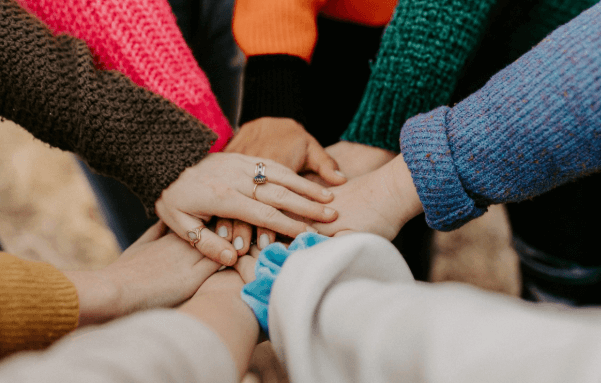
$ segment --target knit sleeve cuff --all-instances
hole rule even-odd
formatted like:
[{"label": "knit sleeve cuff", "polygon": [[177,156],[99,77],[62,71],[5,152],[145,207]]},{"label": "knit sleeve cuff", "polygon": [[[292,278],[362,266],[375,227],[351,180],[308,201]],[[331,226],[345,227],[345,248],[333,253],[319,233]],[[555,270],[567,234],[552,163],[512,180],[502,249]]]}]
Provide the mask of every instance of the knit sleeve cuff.
[{"label": "knit sleeve cuff", "polygon": [[467,222],[484,214],[488,206],[478,203],[470,197],[464,188],[458,174],[449,144],[447,134],[447,115],[451,108],[442,106],[426,114],[421,114],[407,121],[403,128],[401,135],[401,150],[407,165],[410,171],[424,209],[428,225],[435,230],[448,231],[458,228]]},{"label": "knit sleeve cuff", "polygon": [[309,64],[301,58],[294,56],[277,54],[279,55],[268,55],[252,56],[248,58],[244,79],[244,93],[242,103],[242,110],[239,125],[241,126],[247,122],[263,117],[282,117],[294,119],[302,125],[306,126],[305,101],[306,87],[309,68]]},{"label": "knit sleeve cuff", "polygon": [[11,255],[0,252],[0,314],[0,358],[18,351],[42,349],[76,328],[78,324],[79,306],[77,291],[75,287],[64,274],[51,265],[39,262],[25,261]]}]

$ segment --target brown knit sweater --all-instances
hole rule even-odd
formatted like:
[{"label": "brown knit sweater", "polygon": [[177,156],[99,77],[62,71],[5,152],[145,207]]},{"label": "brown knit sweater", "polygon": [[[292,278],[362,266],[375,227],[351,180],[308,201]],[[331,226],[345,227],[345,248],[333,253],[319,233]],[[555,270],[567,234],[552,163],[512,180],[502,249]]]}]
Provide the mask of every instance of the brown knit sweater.
[{"label": "brown knit sweater", "polygon": [[98,172],[123,182],[140,198],[150,215],[154,214],[154,204],[163,190],[176,180],[183,170],[199,162],[206,154],[217,137],[196,119],[166,100],[136,85],[120,73],[113,71],[99,71],[94,68],[92,55],[83,41],[64,35],[54,37],[44,24],[18,6],[13,0],[0,0],[0,115],[17,123],[41,140],[55,147],[76,153]]}]

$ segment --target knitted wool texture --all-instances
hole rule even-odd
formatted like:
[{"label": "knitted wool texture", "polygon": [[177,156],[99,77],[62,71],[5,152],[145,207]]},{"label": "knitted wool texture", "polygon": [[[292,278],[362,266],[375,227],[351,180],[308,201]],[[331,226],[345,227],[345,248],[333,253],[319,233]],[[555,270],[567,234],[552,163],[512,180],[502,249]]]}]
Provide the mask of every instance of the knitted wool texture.
[{"label": "knitted wool texture", "polygon": [[183,110],[163,98],[137,86],[119,72],[96,70],[89,50],[83,42],[67,35],[54,37],[46,27],[12,0],[0,0],[0,115],[18,123],[38,138],[53,146],[76,153],[98,172],[123,182],[141,199],[149,215],[154,214],[154,204],[163,190],[176,180],[183,170],[199,162],[206,155],[217,136]]},{"label": "knitted wool texture", "polygon": [[211,151],[220,151],[233,135],[231,127],[222,112],[215,97],[211,91],[209,81],[196,62],[179,29],[167,0],[17,0],[27,9],[35,14],[50,27],[54,33],[67,33],[85,41],[94,54],[94,60],[98,69],[116,69],[130,77],[135,83],[161,95],[192,114],[218,134],[218,138]]},{"label": "knitted wool texture", "polygon": [[486,26],[487,18],[496,0],[468,0],[464,1],[448,0],[399,0],[395,13],[383,36],[381,46],[364,96],[356,115],[341,139],[363,143],[398,152],[398,138],[400,127],[409,118],[448,102],[454,90],[458,75],[472,51],[480,41]]},{"label": "knitted wool texture", "polygon": [[0,252],[0,359],[10,354],[18,351],[40,349],[46,347],[59,338],[76,328],[78,324],[79,306],[76,288],[61,272],[49,264],[21,260],[13,256]]},{"label": "knitted wool texture", "polygon": [[401,133],[401,148],[424,208],[428,224],[436,230],[449,230],[483,214],[489,204],[519,201],[540,194],[576,178],[599,171],[601,167],[601,4],[598,4],[565,26],[559,28],[516,62],[497,74],[480,90],[453,108],[441,107],[407,121]]}]

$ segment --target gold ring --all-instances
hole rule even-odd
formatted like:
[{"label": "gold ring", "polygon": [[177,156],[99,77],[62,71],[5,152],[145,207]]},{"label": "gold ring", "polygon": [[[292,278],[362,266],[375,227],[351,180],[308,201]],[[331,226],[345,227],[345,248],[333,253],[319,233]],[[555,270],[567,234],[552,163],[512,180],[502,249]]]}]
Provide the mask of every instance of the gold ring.
[{"label": "gold ring", "polygon": [[256,164],[255,173],[255,177],[253,178],[253,182],[257,185],[263,184],[267,182],[268,180],[265,174],[266,166],[264,163],[260,162]]},{"label": "gold ring", "polygon": [[201,232],[203,228],[204,230],[204,226],[198,226],[198,227],[194,229],[187,232],[188,241],[193,248],[201,239]]},{"label": "gold ring", "polygon": [[259,185],[260,184],[255,184],[253,191],[253,199],[257,200],[256,195],[256,190]]}]

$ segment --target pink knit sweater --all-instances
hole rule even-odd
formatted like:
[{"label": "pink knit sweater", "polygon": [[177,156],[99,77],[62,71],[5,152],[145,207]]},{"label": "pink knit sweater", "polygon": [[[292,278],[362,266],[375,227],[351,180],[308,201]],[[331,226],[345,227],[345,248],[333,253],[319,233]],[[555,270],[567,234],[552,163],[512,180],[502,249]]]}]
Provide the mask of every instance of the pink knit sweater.
[{"label": "pink knit sweater", "polygon": [[167,0],[17,0],[21,5],[42,20],[56,33],[67,33],[85,41],[94,55],[96,67],[104,69],[116,69],[128,76],[137,84],[165,97],[190,113],[204,123],[218,134],[219,138],[213,146],[211,152],[221,151],[232,135],[232,130],[221,110],[210,88],[209,81],[198,65],[182,36]]}]

